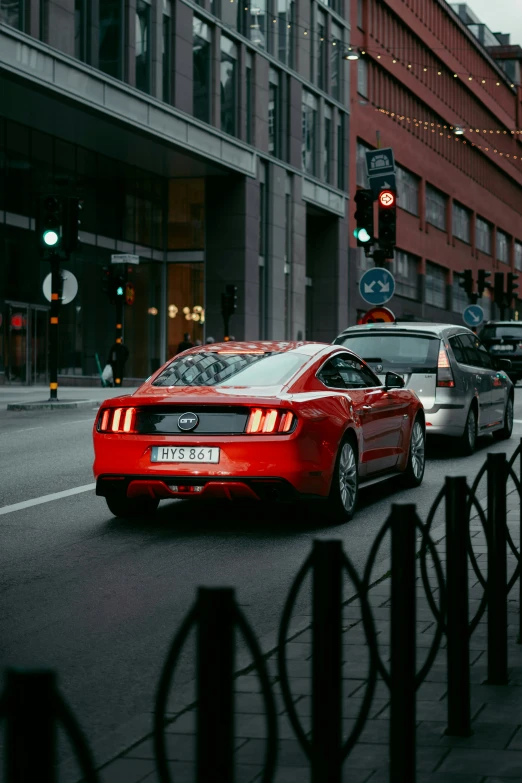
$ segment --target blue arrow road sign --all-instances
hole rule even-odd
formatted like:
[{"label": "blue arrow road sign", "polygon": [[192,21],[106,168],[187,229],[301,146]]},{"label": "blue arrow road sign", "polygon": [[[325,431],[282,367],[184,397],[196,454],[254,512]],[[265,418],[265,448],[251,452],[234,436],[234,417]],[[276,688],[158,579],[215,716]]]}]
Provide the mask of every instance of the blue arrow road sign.
[{"label": "blue arrow road sign", "polygon": [[378,267],[367,270],[360,279],[359,287],[360,294],[364,301],[372,305],[381,305],[389,301],[394,294],[395,288],[395,281],[393,276],[387,269]]},{"label": "blue arrow road sign", "polygon": [[465,324],[469,327],[477,327],[483,322],[484,318],[484,312],[481,306],[475,305],[469,305],[464,309],[463,314],[463,319]]}]

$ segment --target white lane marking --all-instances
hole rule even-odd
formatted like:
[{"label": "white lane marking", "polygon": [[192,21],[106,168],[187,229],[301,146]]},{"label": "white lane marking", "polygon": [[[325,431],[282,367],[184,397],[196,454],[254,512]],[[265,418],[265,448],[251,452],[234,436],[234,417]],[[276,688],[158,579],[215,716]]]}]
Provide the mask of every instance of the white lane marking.
[{"label": "white lane marking", "polygon": [[518,424],[522,424],[522,420],[518,420],[514,419],[513,422]]},{"label": "white lane marking", "polygon": [[94,418],[87,418],[89,419],[75,420],[70,422],[66,422],[56,425],[57,426],[67,426],[70,424],[80,423],[87,422],[93,424],[94,422]]},{"label": "white lane marking", "polygon": [[37,429],[43,428],[43,426],[37,426],[35,427],[27,428],[19,430],[5,432],[1,434],[8,435],[21,432],[29,431]]},{"label": "white lane marking", "polygon": [[6,506],[0,508],[0,515],[12,513],[27,508],[85,492],[95,489],[95,483],[93,483],[54,493],[53,493],[29,500]]}]

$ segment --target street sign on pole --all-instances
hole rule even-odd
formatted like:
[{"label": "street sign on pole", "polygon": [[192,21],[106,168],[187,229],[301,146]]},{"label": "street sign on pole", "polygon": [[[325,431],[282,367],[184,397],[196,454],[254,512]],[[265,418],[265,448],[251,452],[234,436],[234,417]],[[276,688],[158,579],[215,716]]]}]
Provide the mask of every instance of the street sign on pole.
[{"label": "street sign on pole", "polygon": [[376,306],[385,304],[393,297],[395,289],[395,281],[393,275],[386,268],[376,267],[366,271],[361,278],[359,285],[359,289],[362,299],[371,305]]},{"label": "street sign on pole", "polygon": [[366,159],[367,174],[371,185],[371,177],[378,176],[395,174],[395,163],[392,148],[383,148],[385,149],[370,150],[365,153]]},{"label": "street sign on pole", "polygon": [[[60,272],[63,282],[62,296],[60,301],[63,306],[73,301],[78,291],[78,283],[76,277],[69,271],[65,269],[61,269]],[[50,302],[52,301],[52,273],[49,273],[44,280],[42,287],[43,293],[46,299]]]},{"label": "street sign on pole", "polygon": [[477,327],[483,322],[484,318],[484,312],[482,308],[478,305],[469,305],[464,309],[463,314],[463,319],[465,324],[470,328]]},{"label": "street sign on pole", "polygon": [[111,254],[111,263],[114,264],[122,263],[125,264],[139,264],[139,255],[129,254]]},{"label": "street sign on pole", "polygon": [[395,322],[395,317],[393,312],[389,309],[385,307],[373,307],[368,310],[365,315],[357,322],[361,324],[385,322],[383,323],[391,323]]},{"label": "street sign on pole", "polygon": [[375,201],[377,199],[382,190],[389,190],[396,191],[396,174],[388,174],[386,175],[377,175],[369,177],[369,185],[372,191],[373,196]]}]

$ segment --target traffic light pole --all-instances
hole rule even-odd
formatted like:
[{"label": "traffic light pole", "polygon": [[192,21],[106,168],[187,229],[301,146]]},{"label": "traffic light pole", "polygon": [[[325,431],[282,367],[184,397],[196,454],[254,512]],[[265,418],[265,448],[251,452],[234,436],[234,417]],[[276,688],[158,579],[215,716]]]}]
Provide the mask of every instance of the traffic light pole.
[{"label": "traffic light pole", "polygon": [[50,396],[49,401],[58,401],[58,339],[59,317],[61,298],[60,300],[62,284],[60,270],[60,258],[56,253],[50,258],[51,270],[51,302],[49,328],[49,342]]},{"label": "traffic light pole", "polygon": [[[123,331],[123,324],[124,304],[123,297],[118,296],[115,303],[116,313],[116,337],[115,342],[120,345],[122,341]],[[115,377],[114,380],[114,385],[119,387],[122,383],[122,379]]]}]

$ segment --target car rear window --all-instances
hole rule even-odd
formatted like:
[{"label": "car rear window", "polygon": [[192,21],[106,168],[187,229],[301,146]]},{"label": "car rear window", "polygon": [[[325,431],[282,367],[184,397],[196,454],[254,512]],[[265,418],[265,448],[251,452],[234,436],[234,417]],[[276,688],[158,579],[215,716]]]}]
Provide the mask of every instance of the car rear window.
[{"label": "car rear window", "polygon": [[504,325],[500,326],[496,325],[486,326],[482,331],[480,336],[482,340],[488,340],[498,338],[507,338],[512,337],[515,339],[522,341],[522,323],[518,324],[512,325]]},{"label": "car rear window", "polygon": [[377,333],[347,335],[340,339],[340,344],[344,345],[371,365],[379,364],[383,366],[383,371],[411,371],[436,372],[440,341],[438,337],[433,337],[401,333]]},{"label": "car rear window", "polygon": [[215,351],[188,354],[173,360],[153,382],[152,386],[261,386],[280,385],[287,381],[309,360],[308,356],[294,352],[268,353],[252,353],[244,352],[232,353]]}]

